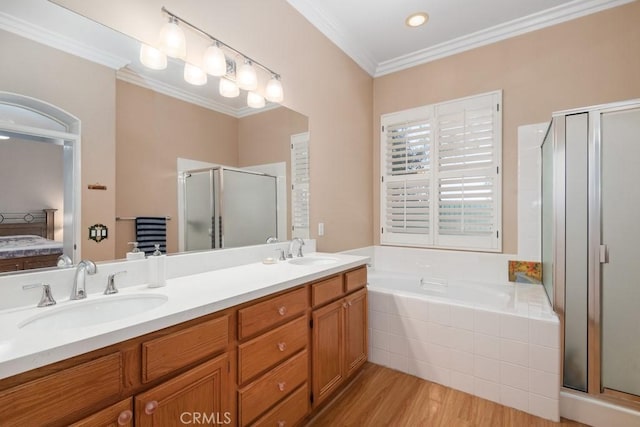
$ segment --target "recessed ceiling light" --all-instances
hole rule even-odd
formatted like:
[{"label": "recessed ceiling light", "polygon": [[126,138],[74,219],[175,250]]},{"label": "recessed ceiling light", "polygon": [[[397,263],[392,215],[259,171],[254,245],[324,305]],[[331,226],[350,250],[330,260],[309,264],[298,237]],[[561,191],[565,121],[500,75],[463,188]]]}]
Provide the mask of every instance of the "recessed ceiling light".
[{"label": "recessed ceiling light", "polygon": [[412,27],[417,27],[423,25],[428,21],[429,17],[428,13],[422,12],[418,12],[410,15],[406,18],[405,22],[407,26]]}]

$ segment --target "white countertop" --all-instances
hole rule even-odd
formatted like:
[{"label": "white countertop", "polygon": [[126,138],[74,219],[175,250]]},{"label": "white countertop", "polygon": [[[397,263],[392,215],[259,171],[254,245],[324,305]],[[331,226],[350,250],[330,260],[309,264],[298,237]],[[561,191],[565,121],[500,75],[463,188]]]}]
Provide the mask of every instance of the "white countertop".
[{"label": "white countertop", "polygon": [[113,295],[91,294],[83,301],[64,301],[52,307],[36,308],[36,300],[32,306],[0,311],[0,379],[8,377],[171,326],[296,286],[348,269],[362,265],[369,261],[368,257],[340,254],[313,253],[304,256],[309,257],[318,256],[336,258],[336,263],[325,265],[294,265],[284,261],[273,264],[254,263],[171,279],[167,281],[167,286],[159,288],[150,288],[146,285],[132,286],[121,289],[117,296],[149,294],[161,294],[168,298],[167,302],[156,308],[131,316],[91,326],[82,326],[64,329],[55,329],[46,326],[22,329],[18,326],[34,316],[63,307],[115,297]]}]

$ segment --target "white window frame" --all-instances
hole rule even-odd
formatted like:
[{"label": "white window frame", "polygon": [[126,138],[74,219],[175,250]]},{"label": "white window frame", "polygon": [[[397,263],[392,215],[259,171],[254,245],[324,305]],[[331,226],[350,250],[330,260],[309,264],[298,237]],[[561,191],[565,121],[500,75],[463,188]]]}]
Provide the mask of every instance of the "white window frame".
[{"label": "white window frame", "polygon": [[[502,90],[490,92],[387,114],[381,115],[380,142],[380,241],[382,245],[410,246],[490,252],[502,252]],[[463,167],[449,171],[440,171],[439,151],[440,135],[438,128],[439,113],[458,111],[462,114],[469,109],[475,108],[479,105],[491,106],[492,110],[493,161],[480,167],[467,169]],[[486,222],[483,232],[476,233],[444,234],[439,232],[439,186],[440,178],[480,176],[490,184],[483,186],[492,190],[492,214],[491,231],[486,230]],[[416,121],[421,119],[431,121],[431,139],[429,145],[429,171],[404,175],[391,175],[387,169],[387,128],[391,125]],[[389,232],[387,221],[387,187],[390,182],[411,181],[429,179],[428,231],[424,233]]]},{"label": "white window frame", "polygon": [[[305,239],[310,238],[309,198],[309,146],[310,138],[309,131],[291,136],[291,176],[291,238],[299,237]],[[306,174],[300,175],[298,165],[301,159],[306,168]],[[306,153],[306,158],[299,158],[298,152]]]}]

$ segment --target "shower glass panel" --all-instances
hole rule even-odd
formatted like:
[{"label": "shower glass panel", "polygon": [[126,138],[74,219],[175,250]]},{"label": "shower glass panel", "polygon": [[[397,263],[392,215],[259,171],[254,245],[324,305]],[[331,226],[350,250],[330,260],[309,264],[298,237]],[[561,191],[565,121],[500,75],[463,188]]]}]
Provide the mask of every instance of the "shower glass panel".
[{"label": "shower glass panel", "polygon": [[213,192],[212,183],[211,170],[187,173],[184,175],[185,219],[185,248],[188,250],[203,250],[212,248],[212,200],[210,196]]},{"label": "shower glass panel", "polygon": [[601,211],[602,243],[608,250],[608,262],[601,263],[602,331],[602,388],[640,396],[640,276],[637,268],[640,227],[637,220],[640,207],[640,171],[638,167],[640,156],[640,108],[601,114]]},{"label": "shower glass panel", "polygon": [[565,124],[565,213],[566,217],[565,234],[565,324],[564,337],[565,341],[563,381],[564,386],[587,392],[588,360],[588,275],[589,268],[588,197],[588,113],[566,115]]},{"label": "shower glass panel", "polygon": [[541,235],[542,239],[542,281],[547,295],[551,304],[553,305],[553,247],[554,243],[553,238],[554,211],[553,194],[554,154],[552,127],[551,124],[548,129],[541,148],[542,154],[542,184],[542,231]]}]

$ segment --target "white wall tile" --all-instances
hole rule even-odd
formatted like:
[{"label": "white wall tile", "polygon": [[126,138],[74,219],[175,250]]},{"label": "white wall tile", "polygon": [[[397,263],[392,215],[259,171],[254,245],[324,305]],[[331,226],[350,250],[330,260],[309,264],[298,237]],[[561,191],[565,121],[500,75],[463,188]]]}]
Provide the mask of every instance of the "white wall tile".
[{"label": "white wall tile", "polygon": [[500,338],[500,359],[503,361],[522,366],[527,367],[529,366],[529,344],[521,342]]},{"label": "white wall tile", "polygon": [[529,325],[528,318],[506,314],[500,314],[500,337],[523,342],[529,342]]},{"label": "white wall tile", "polygon": [[373,363],[384,366],[389,366],[389,355],[388,351],[372,347],[371,347],[369,351],[369,355],[368,360]]},{"label": "white wall tile", "polygon": [[529,369],[525,367],[520,366],[502,362],[500,366],[501,373],[501,378],[500,380],[501,384],[520,389],[520,390],[527,391],[529,390]]},{"label": "white wall tile", "polygon": [[391,294],[383,293],[384,292],[369,291],[367,296],[368,300],[369,309],[381,312],[388,313],[389,311],[389,306],[392,299]]},{"label": "white wall tile", "polygon": [[465,330],[456,328],[449,328],[450,338],[449,343],[451,348],[471,354],[473,354],[474,350],[474,333],[470,331]]},{"label": "white wall tile", "polygon": [[371,329],[370,341],[370,345],[375,348],[383,350],[389,350],[389,341],[387,337],[389,335],[385,332],[380,331],[373,329]]},{"label": "white wall tile", "polygon": [[451,370],[450,375],[450,387],[464,392],[470,394],[474,394],[474,378],[473,376]]},{"label": "white wall tile", "polygon": [[424,321],[428,321],[428,304],[425,300],[421,299],[404,296],[396,296],[394,300],[398,310],[400,316],[408,317],[419,320]]},{"label": "white wall tile", "polygon": [[559,400],[560,380],[559,375],[533,369],[529,369],[530,379],[530,392],[556,400]]},{"label": "white wall tile", "polygon": [[501,394],[500,399],[500,403],[506,406],[520,410],[528,413],[529,405],[529,394],[525,391],[507,386],[502,384],[500,390]]},{"label": "white wall tile", "polygon": [[450,360],[449,367],[452,371],[469,375],[473,375],[474,371],[474,358],[473,354],[467,352],[454,350],[452,349],[450,352]]},{"label": "white wall tile", "polygon": [[498,383],[485,380],[481,378],[475,377],[474,380],[474,395],[478,396],[485,399],[500,403],[500,386]]},{"label": "white wall tile", "polygon": [[551,399],[531,393],[529,395],[529,413],[537,416],[543,418],[558,422],[560,420],[559,413],[559,400]]},{"label": "white wall tile", "polygon": [[407,373],[409,372],[408,367],[408,358],[405,356],[403,356],[389,352],[388,355],[388,364],[387,366],[393,369],[403,372]]},{"label": "white wall tile", "polygon": [[413,362],[415,363],[411,363],[412,372],[410,372],[411,374],[419,377],[429,381],[448,386],[450,385],[450,370],[445,368],[418,361]]},{"label": "white wall tile", "polygon": [[560,348],[560,322],[550,322],[546,321],[529,319],[530,343],[533,344],[554,348]]},{"label": "white wall tile", "polygon": [[436,344],[431,344],[428,348],[428,356],[425,361],[430,364],[441,367],[449,368],[450,362],[451,352],[450,348]]},{"label": "white wall tile", "polygon": [[369,318],[368,316],[369,326],[374,329],[381,331],[388,332],[388,314],[379,311],[369,310]]},{"label": "white wall tile", "polygon": [[500,315],[497,313],[478,309],[474,309],[474,331],[488,335],[500,336]]},{"label": "white wall tile", "polygon": [[427,322],[427,335],[428,341],[436,344],[445,346],[450,347],[451,336],[449,332],[451,328],[437,323],[431,322]]},{"label": "white wall tile", "polygon": [[480,378],[491,381],[496,383],[500,383],[500,361],[480,356],[474,356],[474,376]]},{"label": "white wall tile", "polygon": [[388,317],[388,332],[392,333],[397,335],[406,336],[405,324],[402,318],[398,315],[390,314]]},{"label": "white wall tile", "polygon": [[451,306],[450,313],[450,324],[452,327],[474,331],[474,310],[471,308],[459,306]]},{"label": "white wall tile", "polygon": [[495,359],[500,359],[500,339],[494,336],[477,333],[474,334],[474,354]]},{"label": "white wall tile", "polygon": [[408,340],[406,337],[393,334],[387,334],[388,344],[388,348],[389,352],[400,355],[404,356],[408,356]]},{"label": "white wall tile", "polygon": [[442,325],[450,325],[450,312],[451,306],[448,304],[428,301],[428,317],[429,321],[438,323]]},{"label": "white wall tile", "polygon": [[530,351],[529,356],[529,364],[530,368],[540,370],[551,373],[558,374],[560,373],[560,353],[559,349],[554,349],[552,348],[534,345],[529,346]]}]

